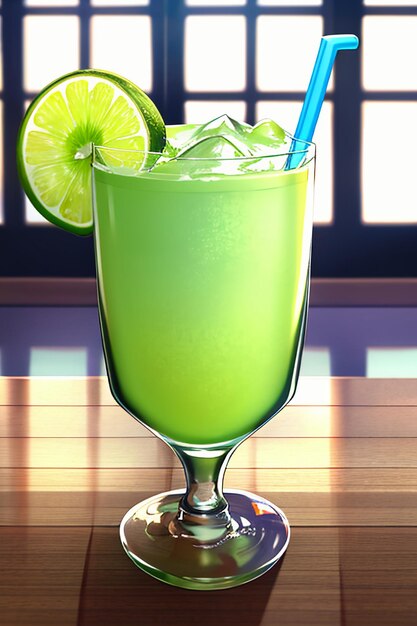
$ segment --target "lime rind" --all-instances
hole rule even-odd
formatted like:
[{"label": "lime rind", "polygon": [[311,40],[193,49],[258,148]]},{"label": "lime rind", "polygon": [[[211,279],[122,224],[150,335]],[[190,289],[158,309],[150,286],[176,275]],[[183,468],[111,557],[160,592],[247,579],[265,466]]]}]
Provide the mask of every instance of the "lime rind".
[{"label": "lime rind", "polygon": [[109,147],[119,166],[140,169],[142,164],[136,153],[133,158],[131,151],[161,151],[165,143],[165,128],[161,117],[155,106],[141,90],[122,77],[97,70],[84,70],[64,76],[47,87],[30,105],[19,132],[17,156],[19,173],[26,193],[33,204],[48,220],[72,232],[79,234],[90,234],[92,230],[91,171],[91,147],[93,143]]}]

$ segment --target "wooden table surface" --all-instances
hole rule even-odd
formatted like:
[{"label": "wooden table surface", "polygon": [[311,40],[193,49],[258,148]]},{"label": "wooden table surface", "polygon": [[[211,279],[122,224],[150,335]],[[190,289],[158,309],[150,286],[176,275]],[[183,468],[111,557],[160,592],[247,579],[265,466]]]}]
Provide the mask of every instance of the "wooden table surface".
[{"label": "wooden table surface", "polygon": [[251,490],[272,500],[285,510],[293,529],[290,545],[284,559],[267,574],[245,586],[218,592],[194,592],[177,589],[160,583],[138,570],[123,553],[118,536],[118,524],[125,511],[138,501],[160,491],[183,486],[183,473],[169,449],[114,403],[105,378],[0,378],[0,626],[172,626],[181,624],[259,626],[279,625],[388,626],[417,625],[417,380],[408,379],[321,378],[301,378],[295,399],[284,411],[237,450],[226,473],[226,486]]}]

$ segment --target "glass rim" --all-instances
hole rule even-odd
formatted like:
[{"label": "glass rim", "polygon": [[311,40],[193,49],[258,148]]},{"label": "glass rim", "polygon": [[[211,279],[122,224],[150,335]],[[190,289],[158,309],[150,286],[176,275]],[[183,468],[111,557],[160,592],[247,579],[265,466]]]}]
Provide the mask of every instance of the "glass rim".
[{"label": "glass rim", "polygon": [[[287,158],[298,155],[299,157],[306,156],[312,151],[311,158],[315,158],[316,150],[316,143],[298,139],[286,133],[286,136],[290,139],[292,143],[304,144],[306,147],[302,149],[290,150],[285,152],[247,156],[227,157],[190,157],[174,156],[168,159],[173,160],[187,162],[237,162],[258,160],[276,158]],[[141,160],[146,156],[165,157],[169,156],[162,152],[122,148],[116,148],[93,144],[92,145],[93,166],[95,162],[95,151],[98,150],[108,151],[116,153],[127,153],[132,154],[136,153],[142,155]]]}]

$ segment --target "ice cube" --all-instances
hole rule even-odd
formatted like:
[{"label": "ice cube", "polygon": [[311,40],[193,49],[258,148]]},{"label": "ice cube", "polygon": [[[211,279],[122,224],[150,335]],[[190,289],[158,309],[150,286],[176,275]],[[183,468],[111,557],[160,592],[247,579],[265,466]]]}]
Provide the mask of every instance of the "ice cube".
[{"label": "ice cube", "polygon": [[164,152],[169,152],[169,148],[170,149],[176,152],[185,145],[192,140],[194,133],[200,128],[201,124],[185,124],[181,125],[174,125],[166,127],[167,137],[166,147]]},{"label": "ice cube", "polygon": [[214,136],[205,137],[190,145],[189,144],[173,158],[164,161],[159,160],[152,170],[155,173],[175,175],[184,178],[196,178],[213,174],[228,174],[237,172],[237,165],[232,166],[234,158],[251,156],[244,144],[242,145],[245,152],[232,140],[223,136],[214,135]]},{"label": "ice cube", "polygon": [[282,146],[286,144],[286,136],[285,132],[277,123],[270,119],[264,119],[255,125],[251,131],[248,139],[253,146],[255,153],[268,153],[270,154],[278,151],[282,151]]},{"label": "ice cube", "polygon": [[192,144],[188,144],[185,149],[178,153],[177,158],[210,159],[225,159],[248,156],[252,156],[245,145],[239,145],[232,139],[223,135],[215,135],[203,137]]},{"label": "ice cube", "polygon": [[196,141],[201,140],[205,138],[216,137],[220,136],[230,141],[241,151],[243,156],[251,156],[253,153],[251,145],[247,140],[252,129],[250,125],[245,123],[241,123],[224,114],[200,126],[195,130],[186,147],[194,145]]},{"label": "ice cube", "polygon": [[243,138],[245,134],[250,133],[252,129],[250,125],[245,123],[241,123],[231,118],[226,113],[200,126],[194,133],[194,139],[216,135],[222,135],[237,134]]}]

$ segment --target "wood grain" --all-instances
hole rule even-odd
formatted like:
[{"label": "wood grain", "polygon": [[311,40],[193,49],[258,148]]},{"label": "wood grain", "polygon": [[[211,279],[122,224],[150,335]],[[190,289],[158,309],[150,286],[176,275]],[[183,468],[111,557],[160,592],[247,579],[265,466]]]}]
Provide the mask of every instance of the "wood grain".
[{"label": "wood grain", "polygon": [[[226,473],[225,487],[252,491],[270,499],[286,511],[292,526],[392,526],[394,509],[400,512],[395,521],[397,526],[417,525],[417,474],[415,470],[401,469],[280,470],[276,469],[237,470],[229,469]],[[125,511],[139,501],[156,493],[184,487],[184,476],[182,470],[157,469],[131,470],[84,470],[34,469],[27,473],[24,469],[0,470],[0,525],[70,525],[118,525]]]},{"label": "wood grain", "polygon": [[91,532],[91,528],[0,528],[0,558],[2,565],[0,569],[0,626],[73,626],[77,624],[86,553]]},{"label": "wood grain", "polygon": [[294,528],[289,550],[281,563],[264,576],[248,585],[225,591],[205,593],[179,590],[156,581],[136,568],[124,554],[119,542],[117,528],[94,528],[89,543],[90,529],[0,529],[0,552],[3,566],[0,575],[1,599],[0,626],[97,626],[135,624],[172,626],[184,624],[184,615],[197,616],[200,626],[211,626],[221,618],[223,623],[235,626],[296,626],[300,625],[331,626],[381,625],[386,626],[414,626],[417,613],[417,570],[415,560],[417,545],[417,528],[364,529],[360,528]]},{"label": "wood grain", "polygon": [[[289,405],[253,435],[252,438],[286,437],[331,437],[387,437],[394,438],[417,437],[417,406],[305,406]],[[148,429],[118,406],[0,406],[0,437],[30,437],[89,437],[93,433],[101,438],[114,437],[155,437]]]},{"label": "wood grain", "polygon": [[[337,406],[417,406],[417,385],[415,379],[393,379],[349,377],[300,377],[296,393],[290,405]],[[91,405],[112,406],[117,405],[111,394],[106,377],[34,377],[0,377],[0,401],[2,405],[29,406],[86,406]]]},{"label": "wood grain", "polygon": [[[417,440],[413,438],[346,438],[342,439],[316,438],[250,438],[241,445],[230,459],[229,468],[321,468],[368,467],[417,468]],[[179,461],[166,444],[156,438],[62,438],[38,438],[30,439],[14,438],[0,439],[0,467],[55,468],[81,468],[85,467],[120,468],[179,468]],[[95,463],[90,462],[94,456]]]},{"label": "wood grain", "polygon": [[247,626],[415,626],[417,619],[417,384],[415,380],[302,378],[294,401],[237,450],[226,473],[225,486],[249,490],[268,498],[286,510],[292,529],[292,538],[286,557],[266,575],[248,585],[223,592],[189,592],[162,585],[137,569],[123,553],[118,537],[118,525],[126,510],[141,499],[185,484],[183,473],[170,449],[115,404],[105,378],[0,379],[0,626],[100,626],[132,624],[182,626],[186,615],[203,626],[214,623]]}]

